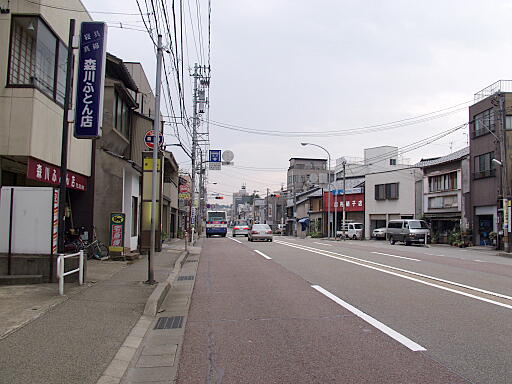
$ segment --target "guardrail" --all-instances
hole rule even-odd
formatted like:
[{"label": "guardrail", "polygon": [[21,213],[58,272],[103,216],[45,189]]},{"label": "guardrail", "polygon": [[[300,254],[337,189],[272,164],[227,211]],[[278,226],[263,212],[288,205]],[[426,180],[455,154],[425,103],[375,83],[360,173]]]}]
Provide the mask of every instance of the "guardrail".
[{"label": "guardrail", "polygon": [[[69,275],[78,272],[79,276],[79,284],[82,285],[83,283],[83,276],[84,258],[84,254],[82,249],[79,252],[71,254],[65,255],[59,255],[57,259],[57,275],[59,282],[58,281],[59,287],[59,294],[64,296],[64,278]],[[79,267],[73,270],[65,272],[65,259],[72,257],[77,257],[75,256],[79,256]]]}]

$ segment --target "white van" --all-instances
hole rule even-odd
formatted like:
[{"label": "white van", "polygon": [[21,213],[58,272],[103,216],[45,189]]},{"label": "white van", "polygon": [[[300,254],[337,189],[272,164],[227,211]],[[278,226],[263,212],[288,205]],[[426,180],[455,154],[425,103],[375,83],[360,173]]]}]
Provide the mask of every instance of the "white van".
[{"label": "white van", "polygon": [[[362,239],[363,235],[364,225],[361,223],[353,222],[355,223],[346,223],[345,226],[345,234],[346,238],[355,240]],[[337,237],[342,237],[343,235],[343,228],[337,230]]]}]

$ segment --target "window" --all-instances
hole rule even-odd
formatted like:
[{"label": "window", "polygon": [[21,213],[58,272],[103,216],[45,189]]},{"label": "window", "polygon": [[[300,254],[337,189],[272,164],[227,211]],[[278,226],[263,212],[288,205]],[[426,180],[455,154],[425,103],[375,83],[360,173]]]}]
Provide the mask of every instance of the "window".
[{"label": "window", "polygon": [[388,228],[402,228],[402,223],[404,222],[400,221],[390,221],[388,224]]},{"label": "window", "polygon": [[397,165],[397,159],[390,158],[392,159],[389,160],[389,164],[392,165]]},{"label": "window", "polygon": [[385,190],[385,184],[378,184],[380,185],[375,185],[375,200],[384,200],[386,199]]},{"label": "window", "polygon": [[505,129],[508,130],[512,130],[512,116],[508,116],[507,114],[505,124]]},{"label": "window", "polygon": [[454,208],[458,208],[458,202],[457,195],[450,195],[448,196],[442,196],[432,197],[428,199],[428,205],[429,209],[433,209]]},{"label": "window", "polygon": [[429,192],[436,192],[441,191],[452,190],[457,189],[457,171],[446,174],[437,176],[429,177]]},{"label": "window", "polygon": [[60,104],[64,102],[66,72],[67,68],[67,48],[50,30],[42,20],[37,17],[13,16],[12,20],[9,64],[8,85],[13,86],[35,87]]},{"label": "window", "polygon": [[131,222],[131,235],[132,237],[137,236],[138,232],[137,227],[138,229],[138,198],[134,196],[132,196],[132,205],[131,209],[132,213]]},{"label": "window", "polygon": [[399,195],[399,183],[390,183],[386,184],[381,184],[375,185],[375,200],[396,199],[398,199]]},{"label": "window", "polygon": [[398,199],[399,196],[398,189],[399,184],[397,183],[389,183],[391,184],[386,184],[386,198],[389,199]]},{"label": "window", "polygon": [[131,128],[131,112],[130,108],[127,104],[122,98],[117,91],[115,91],[114,104],[113,108],[114,122],[114,127],[120,132],[128,139],[130,138]]},{"label": "window", "polygon": [[481,136],[487,134],[491,131],[495,131],[495,118],[493,109],[489,109],[474,116],[474,119],[472,127],[472,131],[473,137]]},{"label": "window", "polygon": [[491,162],[494,157],[494,152],[490,152],[474,157],[474,175],[473,173],[475,179],[487,177],[491,177],[495,176],[495,171],[494,164]]}]

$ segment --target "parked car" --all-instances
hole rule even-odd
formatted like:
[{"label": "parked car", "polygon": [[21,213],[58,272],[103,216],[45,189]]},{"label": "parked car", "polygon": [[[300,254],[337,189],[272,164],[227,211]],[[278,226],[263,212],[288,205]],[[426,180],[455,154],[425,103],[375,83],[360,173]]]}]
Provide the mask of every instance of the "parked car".
[{"label": "parked car", "polygon": [[248,237],[248,241],[252,241],[259,240],[268,241],[272,242],[273,238],[273,234],[271,229],[269,225],[267,224],[254,224],[249,232]]},{"label": "parked car", "polygon": [[425,243],[425,236],[427,236],[427,242],[430,237],[430,230],[427,223],[422,220],[402,219],[400,220],[392,220],[388,222],[387,229],[387,233],[390,244],[395,244],[395,242],[400,241],[405,243],[405,245],[409,245],[412,243]]},{"label": "parked car", "polygon": [[364,238],[363,237],[363,231],[364,225],[361,223],[353,222],[355,223],[349,223],[345,224],[345,231],[343,231],[343,226],[341,229],[337,230],[337,235],[338,237],[342,237],[344,232],[346,238],[355,240]]},{"label": "parked car", "polygon": [[385,227],[381,228],[377,228],[373,230],[372,235],[375,239],[385,239],[386,237],[387,228]]},{"label": "parked car", "polygon": [[235,237],[239,235],[248,236],[249,230],[250,229],[248,224],[247,221],[243,220],[236,220],[232,230],[232,236]]}]

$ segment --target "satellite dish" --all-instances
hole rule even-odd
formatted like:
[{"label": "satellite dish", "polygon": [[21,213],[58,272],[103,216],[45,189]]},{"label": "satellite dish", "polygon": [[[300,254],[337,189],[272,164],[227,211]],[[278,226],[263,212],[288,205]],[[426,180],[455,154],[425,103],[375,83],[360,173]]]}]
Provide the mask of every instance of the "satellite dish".
[{"label": "satellite dish", "polygon": [[225,150],[222,154],[222,159],[226,162],[230,162],[234,159],[234,155],[232,151],[228,150]]},{"label": "satellite dish", "polygon": [[309,180],[311,183],[315,183],[318,182],[318,175],[314,173],[309,175]]}]

